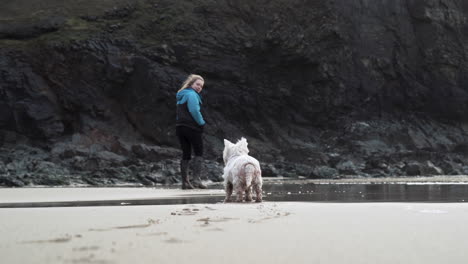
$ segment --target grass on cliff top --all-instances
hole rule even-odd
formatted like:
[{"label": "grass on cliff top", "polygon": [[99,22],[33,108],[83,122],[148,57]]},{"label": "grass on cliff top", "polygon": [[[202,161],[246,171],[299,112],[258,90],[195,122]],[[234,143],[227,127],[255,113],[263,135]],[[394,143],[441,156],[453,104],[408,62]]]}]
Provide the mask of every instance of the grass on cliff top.
[{"label": "grass on cliff top", "polygon": [[[183,1],[176,3],[169,0],[16,0],[3,3],[0,12],[0,22],[18,22],[26,24],[30,27],[34,27],[34,22],[54,17],[64,18],[64,22],[57,31],[46,33],[34,38],[16,40],[12,39],[0,39],[0,46],[19,47],[33,46],[43,43],[65,42],[88,39],[98,34],[112,34],[117,38],[122,37],[131,38],[133,35],[136,40],[146,46],[160,45],[165,39],[179,37],[173,33],[178,31],[177,25],[183,24],[182,20],[190,19],[190,10],[197,4]],[[119,17],[119,9],[125,12],[125,8],[133,9],[128,16]],[[113,12],[118,14],[113,17]]]},{"label": "grass on cliff top", "polygon": [[14,20],[24,18],[39,18],[54,15],[61,15],[66,17],[84,15],[100,15],[105,11],[122,5],[139,2],[143,2],[143,0],[137,0],[133,1],[127,0],[16,0],[12,1],[3,1],[0,11],[0,20]]},{"label": "grass on cliff top", "polygon": [[39,22],[50,18],[57,17],[63,18],[64,22],[57,31],[46,33],[34,38],[18,39],[0,39],[0,46],[21,47],[47,42],[64,42],[72,40],[81,40],[86,39],[92,36],[96,33],[104,31],[109,24],[113,23],[112,19],[98,20],[95,21],[83,19],[86,17],[91,17],[99,18],[104,17],[107,13],[129,6],[137,6],[148,1],[146,0],[50,0],[17,0],[4,2],[0,11],[0,24],[3,22],[23,25],[33,28]]}]

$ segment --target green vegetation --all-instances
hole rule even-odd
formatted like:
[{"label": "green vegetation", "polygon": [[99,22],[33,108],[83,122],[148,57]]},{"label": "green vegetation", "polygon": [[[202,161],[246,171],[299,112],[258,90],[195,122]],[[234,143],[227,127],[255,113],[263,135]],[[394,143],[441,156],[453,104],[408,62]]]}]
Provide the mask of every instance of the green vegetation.
[{"label": "green vegetation", "polygon": [[0,11],[0,22],[20,24],[24,28],[34,28],[39,23],[56,17],[62,21],[56,31],[42,33],[38,36],[18,40],[0,39],[0,46],[14,48],[22,48],[47,43],[65,43],[69,41],[79,41],[89,39],[98,36],[109,36],[113,38],[125,38],[136,42],[147,48],[158,47],[165,43],[192,40],[202,40],[205,27],[203,10],[206,6],[211,10],[216,9],[217,3],[209,0],[195,2],[189,1],[176,2],[172,0],[51,0],[15,0],[3,5]]}]

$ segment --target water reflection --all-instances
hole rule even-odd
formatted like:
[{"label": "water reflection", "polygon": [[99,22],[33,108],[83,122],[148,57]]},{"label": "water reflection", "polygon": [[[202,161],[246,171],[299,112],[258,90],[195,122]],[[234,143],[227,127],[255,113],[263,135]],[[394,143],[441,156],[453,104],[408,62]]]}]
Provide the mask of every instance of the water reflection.
[{"label": "water reflection", "polygon": [[468,185],[462,184],[398,184],[315,184],[311,183],[301,184],[277,183],[267,187],[267,200],[276,201],[309,201],[332,202],[463,202],[468,201]]},{"label": "water reflection", "polygon": [[[364,184],[321,184],[302,182],[286,182],[272,182],[264,184],[264,201],[290,201],[313,202],[468,202],[468,184],[462,184]],[[199,194],[189,194],[174,198],[165,198],[126,200],[84,201],[54,202],[7,203],[0,203],[0,208],[56,207],[91,206],[122,206],[145,205],[191,204],[198,203],[222,203],[224,198],[224,193],[212,194]],[[222,189],[222,185],[212,185],[209,189]]]}]

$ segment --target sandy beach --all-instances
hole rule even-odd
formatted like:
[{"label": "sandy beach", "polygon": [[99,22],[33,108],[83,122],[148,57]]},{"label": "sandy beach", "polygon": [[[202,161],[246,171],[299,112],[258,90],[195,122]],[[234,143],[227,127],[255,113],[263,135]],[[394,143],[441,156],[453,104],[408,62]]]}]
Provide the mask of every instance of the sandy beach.
[{"label": "sandy beach", "polygon": [[[0,253],[3,263],[11,264],[20,263],[393,263],[466,263],[465,253],[467,244],[468,229],[464,228],[468,219],[468,203],[354,203],[268,202],[258,204],[206,204],[139,206],[58,207],[50,208],[0,208]],[[15,202],[35,200],[66,199],[84,200],[89,199],[143,198],[154,195],[171,196],[188,195],[180,190],[162,190],[133,188],[125,189],[91,188],[81,192],[76,189],[0,189],[2,201]],[[204,190],[191,193],[211,192],[216,195],[221,194],[219,190]]]}]

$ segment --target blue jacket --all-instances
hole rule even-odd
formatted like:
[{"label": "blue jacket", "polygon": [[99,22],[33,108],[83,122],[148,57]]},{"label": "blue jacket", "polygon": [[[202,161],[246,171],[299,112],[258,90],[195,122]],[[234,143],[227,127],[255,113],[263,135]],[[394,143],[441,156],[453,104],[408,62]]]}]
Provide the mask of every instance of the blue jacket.
[{"label": "blue jacket", "polygon": [[183,125],[196,128],[200,128],[206,124],[201,113],[201,107],[202,101],[201,97],[194,89],[190,88],[186,88],[176,94],[177,104],[177,120],[176,125]]}]

